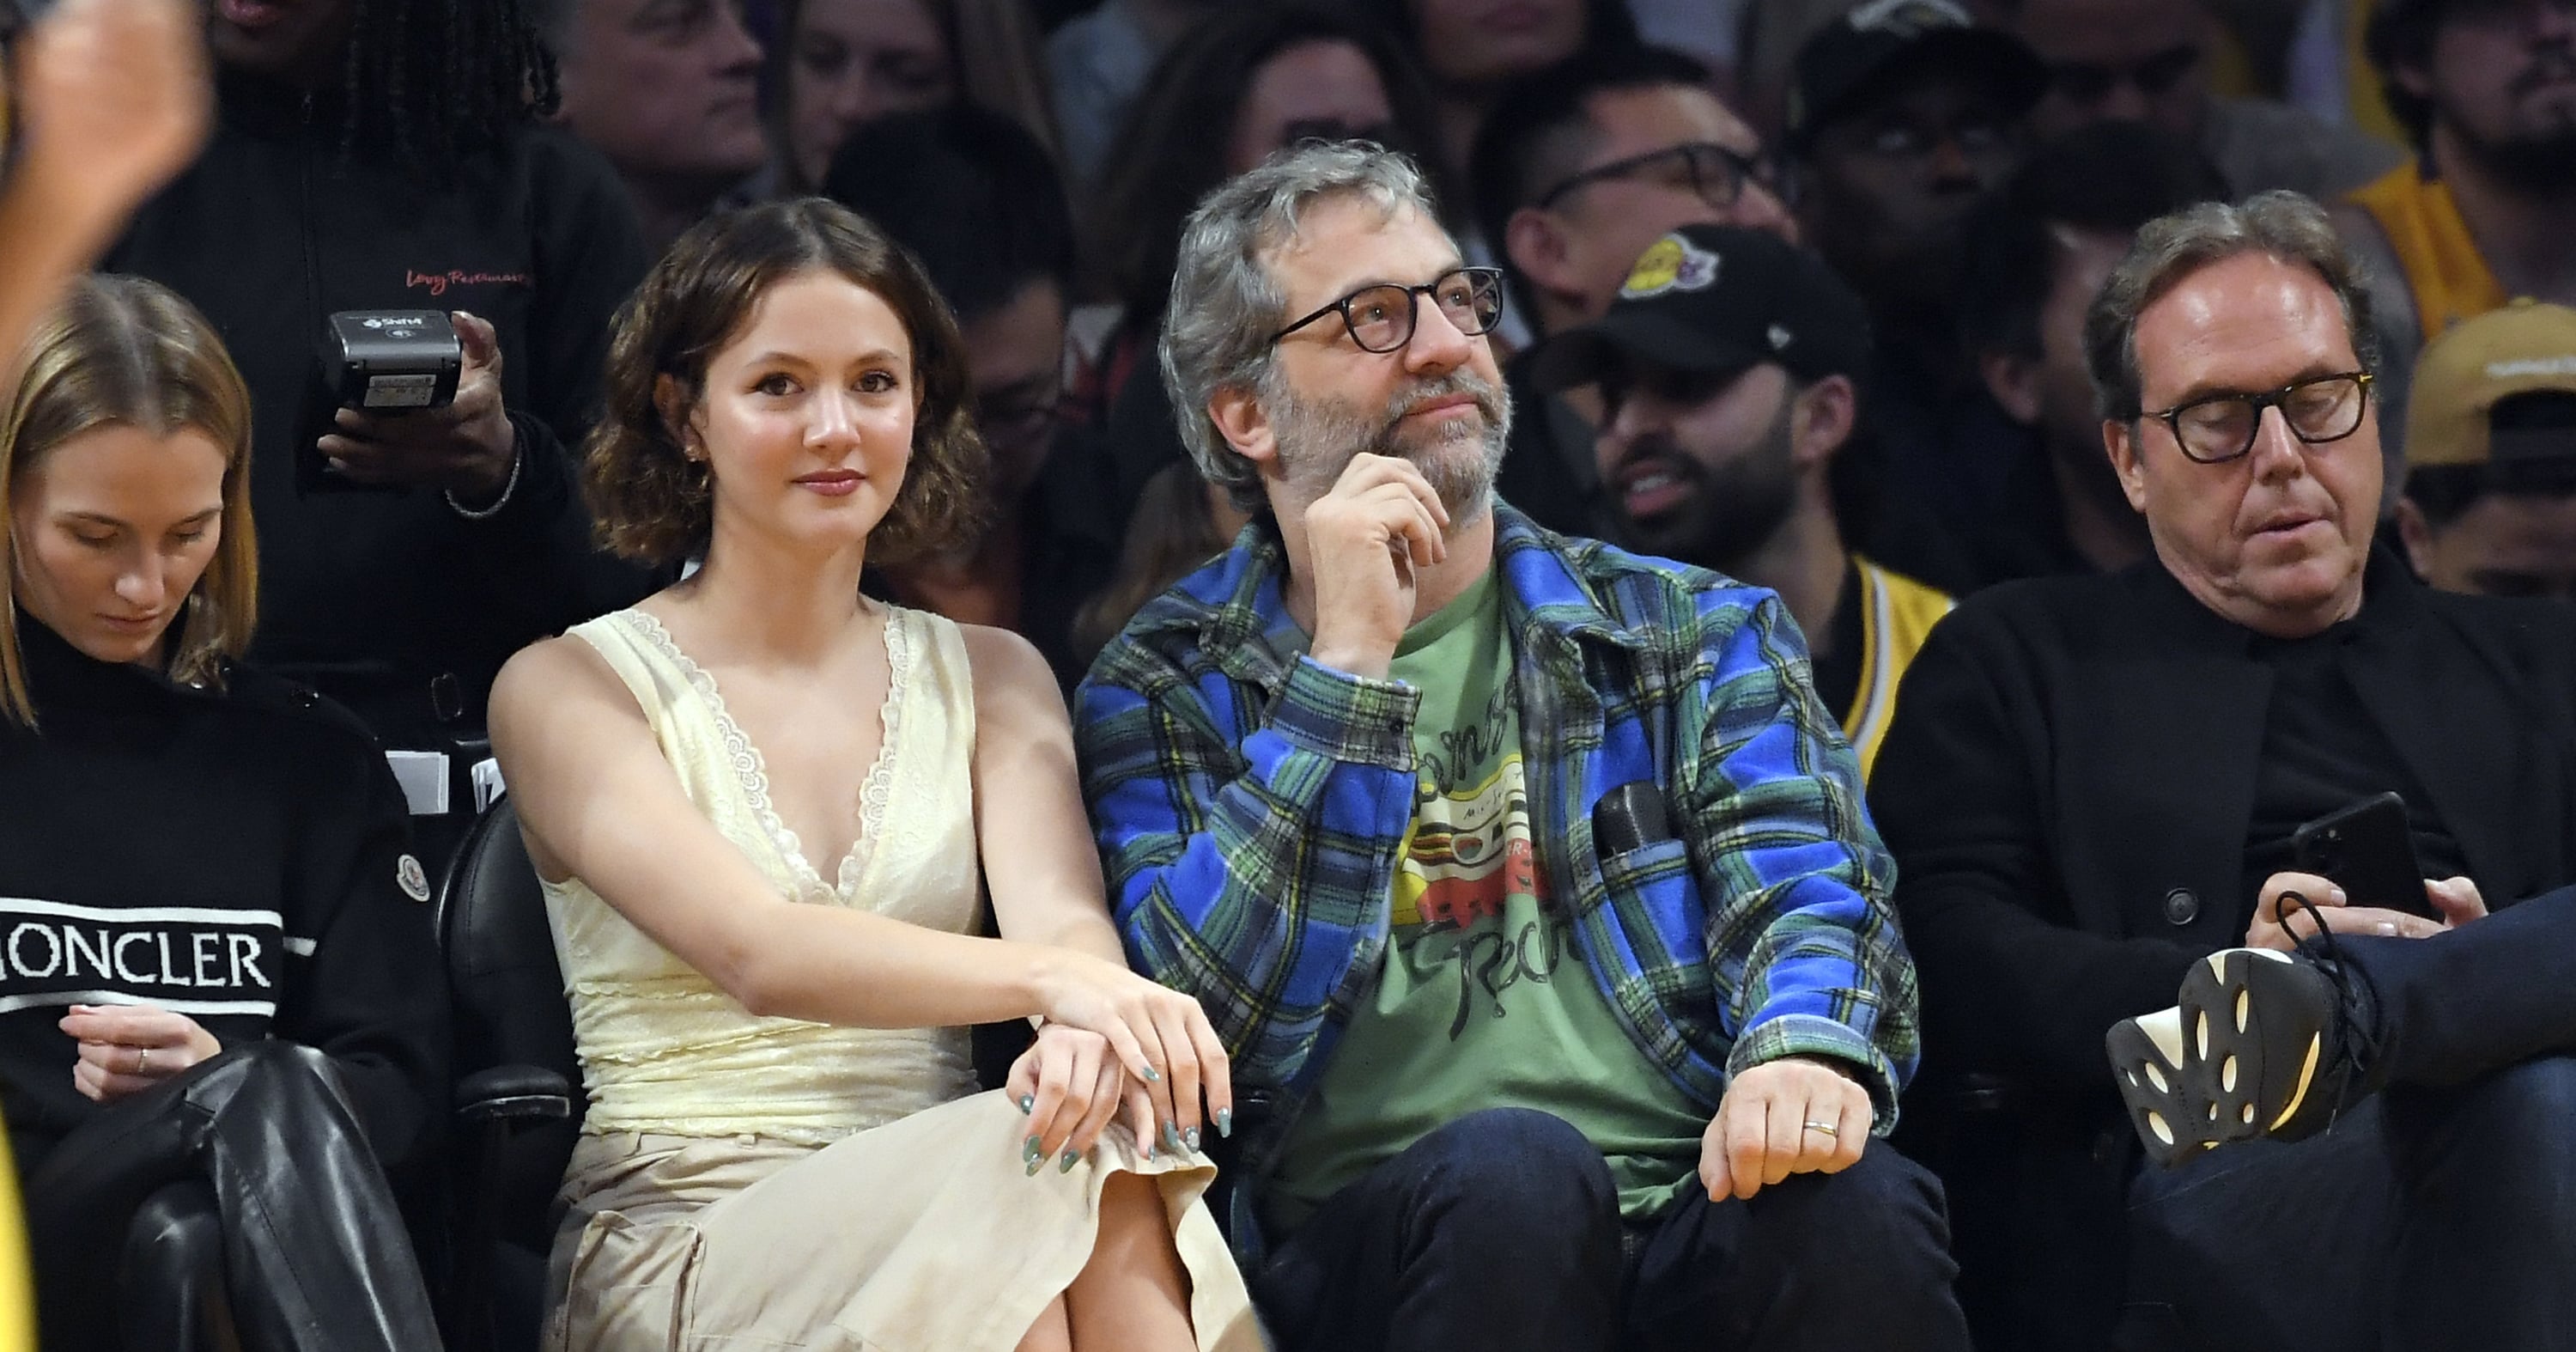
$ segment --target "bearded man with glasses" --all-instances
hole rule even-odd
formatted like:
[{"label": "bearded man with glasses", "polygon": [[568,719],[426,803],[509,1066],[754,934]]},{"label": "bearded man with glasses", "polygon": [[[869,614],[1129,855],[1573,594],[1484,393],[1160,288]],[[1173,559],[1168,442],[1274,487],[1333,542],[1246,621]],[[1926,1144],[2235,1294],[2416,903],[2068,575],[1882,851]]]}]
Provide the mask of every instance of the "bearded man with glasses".
[{"label": "bearded man with glasses", "polygon": [[1226,1041],[1242,1113],[1226,1164],[1234,1244],[1282,1352],[1364,1349],[1965,1349],[1938,1190],[1922,1170],[1879,1143],[1914,1057],[1912,974],[1888,908],[1889,862],[1860,807],[1857,760],[1814,691],[1799,636],[1778,596],[1710,573],[1543,531],[1492,493],[1512,415],[1487,337],[1503,315],[1498,276],[1463,264],[1402,157],[1350,143],[1286,151],[1203,201],[1187,227],[1160,346],[1164,374],[1198,468],[1254,517],[1233,549],[1146,606],[1101,656],[1075,697],[1084,786],[1132,963],[1201,1000]]},{"label": "bearded man with glasses", "polygon": [[[2563,1255],[2576,1247],[2576,842],[2576,618],[2564,607],[2430,591],[2376,535],[2382,466],[2370,307],[2353,263],[2315,202],[2275,192],[2236,206],[2209,203],[2147,224],[2090,309],[2084,337],[2110,465],[2152,540],[2153,558],[2117,574],[2045,579],[1981,592],[1940,623],[1910,669],[1872,784],[1872,805],[1902,868],[1897,902],[1922,973],[1932,1104],[1973,1082],[1988,1114],[1947,1122],[1951,1137],[2012,1145],[1951,1151],[1943,1172],[1962,1213],[2006,1222],[1962,1250],[1963,1280],[1986,1348],[2576,1348],[2576,1290],[2564,1282]],[[2353,869],[2318,820],[2391,792],[2401,801],[2379,842],[2423,880]]]}]

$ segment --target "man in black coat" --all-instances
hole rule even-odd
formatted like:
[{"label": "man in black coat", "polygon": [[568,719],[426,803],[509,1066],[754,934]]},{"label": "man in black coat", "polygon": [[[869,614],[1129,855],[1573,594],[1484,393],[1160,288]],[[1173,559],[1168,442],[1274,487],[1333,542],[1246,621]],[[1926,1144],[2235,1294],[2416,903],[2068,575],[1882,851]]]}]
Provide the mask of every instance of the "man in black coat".
[{"label": "man in black coat", "polygon": [[[2576,990],[2565,940],[2576,918],[2576,881],[2576,619],[2558,608],[2430,592],[2373,540],[2382,476],[2367,302],[2323,214],[2303,197],[2269,193],[2238,207],[2209,204],[2150,224],[2093,305],[2085,337],[2113,470],[2151,532],[2155,558],[2121,573],[2015,583],[1975,596],[1938,627],[1911,669],[1871,789],[1876,821],[1900,859],[1899,909],[1922,976],[1927,1068],[1907,1109],[1950,1189],[1968,1298],[1984,1348],[2071,1348],[2124,1347],[2576,1347],[2576,1304],[2551,1267],[2576,1241]],[[2329,1012],[2314,1086],[2334,1126],[2307,1139],[2189,1150],[2178,1168],[2143,1168],[2103,1044],[2113,1025],[2167,1006],[2199,960],[2239,944],[2290,952],[2353,1000]],[[2388,790],[2400,793],[2426,889],[2392,899],[2352,898],[2290,868],[2299,824]],[[2315,902],[2335,940],[2300,944],[2320,922],[2282,901],[2293,890]]]}]

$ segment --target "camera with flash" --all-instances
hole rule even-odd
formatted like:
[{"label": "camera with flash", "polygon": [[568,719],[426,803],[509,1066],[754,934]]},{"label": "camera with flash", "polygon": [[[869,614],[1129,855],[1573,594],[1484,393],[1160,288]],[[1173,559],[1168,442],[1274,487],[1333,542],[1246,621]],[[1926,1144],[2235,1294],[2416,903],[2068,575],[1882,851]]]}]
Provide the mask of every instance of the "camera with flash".
[{"label": "camera with flash", "polygon": [[327,318],[321,353],[321,374],[332,404],[372,413],[396,413],[446,407],[456,395],[463,359],[462,343],[447,313],[440,310],[338,311]]}]

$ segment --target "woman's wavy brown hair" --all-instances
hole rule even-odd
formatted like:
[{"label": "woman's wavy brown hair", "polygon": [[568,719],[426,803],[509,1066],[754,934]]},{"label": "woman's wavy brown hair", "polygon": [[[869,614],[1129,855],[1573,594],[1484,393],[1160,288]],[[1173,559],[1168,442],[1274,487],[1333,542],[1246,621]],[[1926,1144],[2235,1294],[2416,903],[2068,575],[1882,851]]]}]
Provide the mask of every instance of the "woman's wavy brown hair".
[{"label": "woman's wavy brown hair", "polygon": [[[913,257],[870,222],[828,199],[811,198],[760,205],[706,219],[681,236],[615,316],[606,374],[604,415],[585,443],[583,489],[602,544],[622,557],[660,567],[705,551],[711,539],[713,497],[709,467],[686,457],[677,434],[703,398],[709,362],[746,325],[762,296],[783,280],[814,271],[834,272],[885,300],[911,340],[916,410],[911,458],[896,499],[869,539],[869,566],[897,565],[972,539],[982,523],[986,451],[972,423],[967,355],[954,317]],[[670,375],[682,394],[678,407],[666,411],[655,402],[658,380]]]},{"label": "woman's wavy brown hair", "polygon": [[219,684],[227,661],[247,651],[256,620],[258,554],[250,507],[252,404],[246,385],[212,324],[187,301],[161,285],[134,276],[96,275],[77,280],[28,341],[0,419],[0,552],[7,555],[10,578],[0,578],[0,726],[35,727],[37,714],[29,697],[12,583],[17,569],[12,500],[25,471],[69,441],[104,426],[123,424],[164,438],[186,429],[203,433],[226,453],[217,541],[212,558],[173,625],[166,672],[177,681]]}]

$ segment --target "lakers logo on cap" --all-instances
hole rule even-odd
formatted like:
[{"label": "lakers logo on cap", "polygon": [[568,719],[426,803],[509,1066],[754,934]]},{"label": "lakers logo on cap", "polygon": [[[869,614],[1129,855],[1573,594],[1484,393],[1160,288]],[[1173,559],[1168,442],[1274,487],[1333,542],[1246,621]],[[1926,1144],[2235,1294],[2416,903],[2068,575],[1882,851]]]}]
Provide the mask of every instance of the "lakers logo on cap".
[{"label": "lakers logo on cap", "polygon": [[1639,258],[1621,288],[1620,296],[1627,299],[1646,299],[1673,291],[1694,292],[1716,284],[1722,263],[1718,254],[1696,247],[1679,234],[1669,234],[1656,241]]}]

